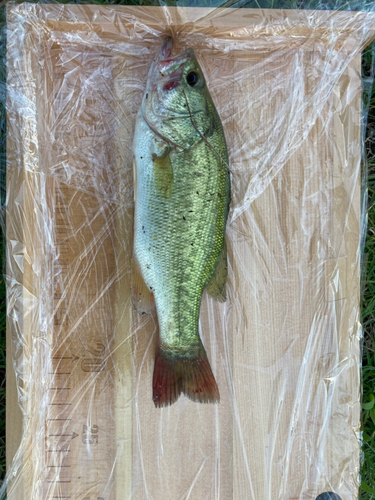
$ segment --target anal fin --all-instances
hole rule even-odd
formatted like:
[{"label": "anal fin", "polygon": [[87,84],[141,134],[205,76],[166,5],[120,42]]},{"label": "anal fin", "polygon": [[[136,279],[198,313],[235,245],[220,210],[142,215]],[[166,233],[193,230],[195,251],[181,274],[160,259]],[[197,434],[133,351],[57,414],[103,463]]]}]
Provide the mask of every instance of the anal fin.
[{"label": "anal fin", "polygon": [[226,302],[226,293],[227,271],[227,251],[226,242],[224,238],[224,244],[223,249],[220,255],[213,275],[210,281],[206,287],[207,292],[215,299],[221,302]]},{"label": "anal fin", "polygon": [[132,281],[131,286],[132,302],[135,308],[139,314],[151,314],[155,309],[155,302],[153,293],[149,289],[146,284],[141,273],[139,266],[135,258],[133,256],[132,265]]}]

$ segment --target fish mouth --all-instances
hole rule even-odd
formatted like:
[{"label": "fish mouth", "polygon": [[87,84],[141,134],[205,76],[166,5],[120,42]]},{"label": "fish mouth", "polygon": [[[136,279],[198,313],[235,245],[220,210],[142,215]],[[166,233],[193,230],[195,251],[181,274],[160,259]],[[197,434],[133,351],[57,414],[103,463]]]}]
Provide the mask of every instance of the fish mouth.
[{"label": "fish mouth", "polygon": [[187,49],[187,50],[178,54],[173,56],[171,55],[164,59],[158,61],[157,65],[158,71],[161,77],[172,77],[179,74],[180,75],[183,73],[185,64],[187,62],[194,56],[192,49]]},{"label": "fish mouth", "polygon": [[165,92],[178,88],[185,69],[185,65],[194,55],[193,49],[188,49],[176,55],[172,55],[173,43],[173,39],[170,37],[166,37],[163,41],[161,46],[150,68],[146,90],[146,94],[157,92],[158,86],[161,85],[162,90]]},{"label": "fish mouth", "polygon": [[182,75],[184,69],[184,65],[190,58],[195,56],[192,49],[188,49],[178,54],[172,55],[173,45],[173,39],[170,37],[166,37],[163,42],[155,59],[154,58],[154,63],[155,71],[157,68],[158,78],[168,77],[173,79],[178,77]]},{"label": "fish mouth", "polygon": [[171,37],[166,37],[163,41],[161,46],[150,68],[146,90],[143,100],[141,111],[143,117],[149,128],[159,137],[177,149],[184,149],[183,147],[167,138],[158,130],[158,126],[161,122],[181,118],[183,119],[190,118],[198,112],[191,113],[190,110],[183,112],[178,112],[167,109],[155,109],[153,95],[158,94],[158,87],[162,93],[166,93],[179,87],[185,68],[186,63],[195,55],[191,48],[172,56],[173,40]]}]

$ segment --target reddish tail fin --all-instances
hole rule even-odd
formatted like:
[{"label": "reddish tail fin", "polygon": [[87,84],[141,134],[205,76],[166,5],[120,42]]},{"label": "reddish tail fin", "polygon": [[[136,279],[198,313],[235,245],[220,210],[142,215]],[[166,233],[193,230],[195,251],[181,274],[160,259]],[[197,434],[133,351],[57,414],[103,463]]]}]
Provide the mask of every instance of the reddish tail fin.
[{"label": "reddish tail fin", "polygon": [[218,403],[220,398],[218,388],[203,346],[196,358],[173,357],[166,355],[162,348],[158,347],[156,351],[153,381],[153,400],[156,407],[161,407],[173,404],[178,398],[181,392],[195,402],[208,403]]}]

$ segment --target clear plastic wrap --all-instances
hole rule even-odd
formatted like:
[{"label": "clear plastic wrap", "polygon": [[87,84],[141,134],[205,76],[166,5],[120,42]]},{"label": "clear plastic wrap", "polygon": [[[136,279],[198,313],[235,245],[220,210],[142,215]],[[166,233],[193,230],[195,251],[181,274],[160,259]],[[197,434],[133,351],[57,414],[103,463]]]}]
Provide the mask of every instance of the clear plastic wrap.
[{"label": "clear plastic wrap", "polygon": [[[360,373],[361,337],[360,300],[361,232],[364,225],[361,189],[361,51],[375,36],[375,14],[370,12],[74,5],[7,4],[7,242],[8,352],[13,362],[8,369],[8,475],[0,494],[11,500],[231,499],[236,500],[355,500],[358,496],[361,436],[360,421],[361,396]],[[197,404],[182,396],[171,407],[155,408],[152,399],[152,378],[159,323],[155,314],[139,316],[133,307],[130,294],[134,210],[132,152],[135,119],[145,89],[149,67],[165,35],[173,37],[175,54],[191,46],[199,59],[224,128],[229,153],[232,199],[227,226],[228,268],[227,301],[221,304],[205,293],[200,312],[200,332],[222,396],[219,404]]]}]

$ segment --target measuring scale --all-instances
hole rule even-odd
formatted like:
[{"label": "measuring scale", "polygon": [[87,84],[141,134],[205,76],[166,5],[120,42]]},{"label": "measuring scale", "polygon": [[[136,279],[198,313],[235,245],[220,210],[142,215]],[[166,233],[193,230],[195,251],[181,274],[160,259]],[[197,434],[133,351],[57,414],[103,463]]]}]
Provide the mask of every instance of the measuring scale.
[{"label": "measuring scale", "polygon": [[[92,253],[82,258],[81,242],[75,238],[76,249],[68,233],[73,233],[72,219],[66,220],[71,212],[81,212],[74,198],[87,200],[87,195],[74,192],[66,187],[59,187],[55,189],[56,247],[58,254],[55,265],[54,286],[54,348],[52,353],[48,392],[49,401],[46,413],[46,437],[45,460],[47,471],[45,475],[43,496],[47,499],[105,500],[111,498],[111,470],[114,464],[116,448],[113,444],[115,431],[111,406],[113,402],[114,388],[112,377],[112,361],[108,353],[113,341],[113,326],[111,318],[110,292],[100,294],[100,287],[104,285],[100,280],[104,269],[113,274],[113,253],[105,243],[111,235],[104,236],[102,245],[95,248],[95,261]],[[106,224],[102,214],[94,226]],[[94,230],[92,221],[86,223]],[[91,311],[85,300],[92,304]],[[98,492],[107,491],[105,496]]]},{"label": "measuring scale", "polygon": [[[107,85],[114,86],[111,71],[106,77],[97,79],[91,88],[81,88],[74,75],[78,68],[84,80],[95,73],[96,65],[103,67],[103,59],[95,60],[95,53],[87,55],[85,64],[79,54],[63,64],[64,55],[57,44],[52,47],[51,54],[54,70],[54,80],[51,84],[51,102],[54,93],[64,82],[68,89],[67,93],[60,89],[53,105],[54,114],[60,118],[52,123],[54,138],[51,163],[56,167],[51,179],[51,210],[53,214],[54,234],[53,294],[54,298],[52,351],[48,373],[48,403],[45,417],[45,468],[43,474],[43,499],[108,500],[124,497],[117,495],[114,477],[121,478],[131,466],[123,463],[129,456],[125,451],[131,427],[121,429],[121,439],[116,439],[116,426],[126,419],[126,408],[120,409],[125,416],[116,420],[115,415],[121,397],[115,401],[116,384],[120,384],[125,406],[132,407],[120,365],[131,355],[129,333],[132,312],[129,298],[130,286],[127,270],[130,266],[132,210],[124,215],[126,200],[119,206],[115,191],[118,180],[116,170],[119,160],[114,143],[119,140],[118,124],[113,104],[102,97],[108,90]],[[64,165],[73,170],[77,169],[88,178],[68,179],[64,176]],[[131,146],[131,136],[127,135],[119,138]],[[79,103],[83,106],[82,113],[76,113],[74,107]],[[116,361],[116,355],[125,359]],[[119,167],[126,171],[126,164]],[[121,466],[121,472],[114,473]]]}]

